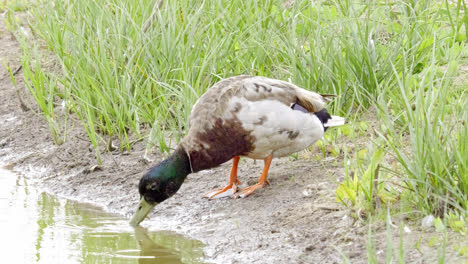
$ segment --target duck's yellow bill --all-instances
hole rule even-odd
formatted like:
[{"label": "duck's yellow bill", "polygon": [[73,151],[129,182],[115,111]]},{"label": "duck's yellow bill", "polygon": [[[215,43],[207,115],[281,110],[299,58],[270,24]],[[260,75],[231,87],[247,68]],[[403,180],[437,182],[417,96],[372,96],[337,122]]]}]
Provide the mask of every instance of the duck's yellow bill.
[{"label": "duck's yellow bill", "polygon": [[152,208],[158,204],[154,203],[156,204],[150,204],[142,197],[138,206],[138,208],[137,210],[132,217],[130,221],[130,225],[132,226],[136,226],[140,224],[142,222],[152,209]]}]

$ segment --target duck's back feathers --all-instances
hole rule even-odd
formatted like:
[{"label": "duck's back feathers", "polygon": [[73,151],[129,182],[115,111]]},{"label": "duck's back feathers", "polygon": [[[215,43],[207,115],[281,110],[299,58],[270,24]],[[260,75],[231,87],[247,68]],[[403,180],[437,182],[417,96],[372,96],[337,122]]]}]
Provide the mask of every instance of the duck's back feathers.
[{"label": "duck's back feathers", "polygon": [[329,95],[323,96],[317,93],[305,90],[293,84],[284,81],[257,76],[240,75],[222,80],[207,90],[207,92],[197,101],[192,110],[189,123],[191,127],[196,126],[202,121],[216,120],[217,117],[223,116],[230,101],[235,97],[244,98],[249,101],[272,100],[280,102],[291,108],[294,103],[298,103],[305,108],[308,112],[313,113],[320,111],[324,108]]},{"label": "duck's back feathers", "polygon": [[281,102],[289,107],[294,103],[298,103],[311,113],[319,111],[324,108],[326,102],[324,98],[319,94],[300,88],[293,84],[284,81],[262,77],[250,77],[252,78],[245,79],[242,84],[242,88],[238,95],[250,101],[267,100],[275,100]]}]

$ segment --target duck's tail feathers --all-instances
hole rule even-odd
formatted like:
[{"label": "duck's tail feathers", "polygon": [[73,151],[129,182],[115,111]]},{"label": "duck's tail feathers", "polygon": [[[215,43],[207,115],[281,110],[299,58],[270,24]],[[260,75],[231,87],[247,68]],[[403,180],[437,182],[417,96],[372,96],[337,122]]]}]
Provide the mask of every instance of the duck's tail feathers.
[{"label": "duck's tail feathers", "polygon": [[345,124],[345,118],[338,116],[331,116],[332,118],[328,120],[328,122],[324,124],[324,127],[331,127],[340,126]]},{"label": "duck's tail feathers", "polygon": [[336,95],[330,94],[320,94],[323,98],[325,101],[329,102],[333,101],[334,98],[336,98]]}]

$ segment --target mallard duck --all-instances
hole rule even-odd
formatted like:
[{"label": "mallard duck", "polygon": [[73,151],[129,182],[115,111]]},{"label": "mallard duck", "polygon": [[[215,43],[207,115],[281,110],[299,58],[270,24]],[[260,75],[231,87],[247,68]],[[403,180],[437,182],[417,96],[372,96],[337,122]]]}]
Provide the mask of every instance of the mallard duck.
[{"label": "mallard duck", "polygon": [[[149,170],[139,181],[140,204],[130,222],[134,227],[142,221],[154,206],[162,202],[176,193],[186,178],[188,174],[215,167],[232,159],[233,163],[228,184],[223,188],[208,192],[205,197],[212,198],[231,192],[234,197],[247,197],[257,189],[269,183],[267,178],[269,168],[273,158],[286,156],[309,146],[321,138],[328,127],[344,124],[344,119],[337,116],[331,116],[324,107],[328,97],[301,88],[288,82],[264,77],[242,75],[225,79],[215,84],[202,95],[193,107],[189,121],[189,130],[172,155]],[[237,175],[237,169],[240,157],[264,160],[264,167],[257,184],[238,190],[239,181]]]}]

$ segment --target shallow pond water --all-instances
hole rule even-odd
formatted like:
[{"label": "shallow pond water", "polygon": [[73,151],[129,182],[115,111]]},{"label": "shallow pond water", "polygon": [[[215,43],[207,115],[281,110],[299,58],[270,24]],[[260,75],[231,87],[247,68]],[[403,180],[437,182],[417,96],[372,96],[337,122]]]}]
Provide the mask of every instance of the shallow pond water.
[{"label": "shallow pond water", "polygon": [[1,263],[121,263],[200,263],[203,257],[202,242],[191,240],[172,232],[149,232],[141,226],[135,229],[129,226],[128,219],[118,215],[106,213],[99,209],[89,205],[57,198],[39,191],[28,185],[24,177],[16,175],[7,170],[0,169],[0,245]]}]

